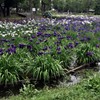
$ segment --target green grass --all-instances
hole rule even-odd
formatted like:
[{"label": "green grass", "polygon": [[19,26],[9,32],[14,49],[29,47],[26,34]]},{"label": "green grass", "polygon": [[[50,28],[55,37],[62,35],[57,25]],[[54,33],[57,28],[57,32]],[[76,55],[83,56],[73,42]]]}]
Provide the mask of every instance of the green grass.
[{"label": "green grass", "polygon": [[81,82],[75,85],[67,87],[59,88],[61,87],[57,88],[52,88],[50,89],[46,88],[42,90],[36,94],[31,97],[25,96],[24,97],[21,95],[11,96],[8,98],[7,99],[3,98],[0,100],[100,100],[100,73],[98,74],[94,74],[94,76],[91,76],[87,79],[82,80]]}]

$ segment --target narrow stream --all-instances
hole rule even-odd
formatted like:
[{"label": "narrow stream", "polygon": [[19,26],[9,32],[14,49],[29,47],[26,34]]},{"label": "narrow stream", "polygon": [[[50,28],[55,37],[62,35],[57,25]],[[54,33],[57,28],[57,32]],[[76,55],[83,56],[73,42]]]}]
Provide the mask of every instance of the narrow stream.
[{"label": "narrow stream", "polygon": [[[78,83],[83,79],[81,75],[70,74],[69,77],[71,78],[67,81],[68,80],[65,80],[61,82],[60,83],[58,87],[67,87],[71,85],[74,85]],[[100,61],[99,63],[98,61],[97,66],[98,67],[92,68],[92,71],[94,68],[94,73],[95,72],[99,73],[98,72],[100,73]],[[90,68],[89,70],[91,70]]]}]

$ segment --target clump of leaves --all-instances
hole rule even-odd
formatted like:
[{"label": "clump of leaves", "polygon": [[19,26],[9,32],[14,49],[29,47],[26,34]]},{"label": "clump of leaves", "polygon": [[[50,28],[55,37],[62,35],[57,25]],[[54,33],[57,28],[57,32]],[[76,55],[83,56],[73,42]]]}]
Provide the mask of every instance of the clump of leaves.
[{"label": "clump of leaves", "polygon": [[52,17],[52,13],[51,15],[50,11],[45,11],[47,12],[44,12],[43,16],[46,17],[51,18]]},{"label": "clump of leaves", "polygon": [[91,44],[87,43],[83,43],[81,44],[80,44],[76,50],[77,59],[77,63],[80,65],[81,64],[89,63],[98,61],[100,58],[99,49],[95,47],[94,48]]},{"label": "clump of leaves", "polygon": [[7,85],[9,82],[9,84],[13,84],[17,82],[19,79],[20,74],[19,74],[21,69],[18,65],[17,67],[16,64],[18,62],[14,62],[13,57],[12,55],[8,56],[9,55],[2,55],[4,56],[0,57],[0,83],[3,84]]},{"label": "clump of leaves", "polygon": [[1,56],[0,57],[0,84],[4,84],[6,85],[11,84],[13,85],[18,82],[22,79],[24,79],[30,75],[30,73],[27,73],[27,70],[31,65],[33,61],[32,57],[28,54],[30,53],[26,53],[20,50],[21,51],[17,50],[17,53],[13,54],[8,55],[10,54],[4,54]]},{"label": "clump of leaves", "polygon": [[26,97],[34,97],[32,96],[39,94],[37,93],[41,92],[34,88],[36,87],[32,84],[28,83],[27,83],[25,84],[23,84],[23,86],[20,90],[20,92],[21,96]]},{"label": "clump of leaves", "polygon": [[32,74],[33,72],[33,78],[34,76],[35,80],[43,80],[45,84],[46,81],[50,81],[50,79],[54,78],[52,79],[57,79],[55,78],[60,77],[63,73],[61,63],[60,61],[53,58],[52,57],[51,55],[41,55],[43,56],[38,56],[34,59],[34,63],[31,69],[30,70]]},{"label": "clump of leaves", "polygon": [[93,76],[95,77],[89,77],[91,78],[87,80],[86,84],[84,84],[84,86],[86,90],[90,90],[94,92],[100,92],[100,77],[97,73],[96,75]]},{"label": "clump of leaves", "polygon": [[61,61],[61,63],[64,69],[65,68],[69,68],[71,65],[72,60],[73,62],[73,58],[72,58],[74,54],[74,50],[72,49],[66,49],[62,46],[59,48],[62,50],[57,50],[54,56],[54,58],[59,59],[57,60]]}]

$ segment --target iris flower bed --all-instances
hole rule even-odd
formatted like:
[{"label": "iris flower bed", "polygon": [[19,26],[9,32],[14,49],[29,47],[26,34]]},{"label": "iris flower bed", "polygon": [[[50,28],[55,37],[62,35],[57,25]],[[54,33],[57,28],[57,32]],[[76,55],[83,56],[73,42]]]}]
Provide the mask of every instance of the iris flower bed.
[{"label": "iris flower bed", "polygon": [[68,69],[73,66],[75,67],[84,64],[89,63],[96,62],[100,61],[100,18],[98,17],[89,17],[83,16],[85,17],[70,17],[58,19],[41,19],[33,20],[35,19],[14,20],[13,22],[8,20],[4,21],[0,21],[0,84],[4,84],[4,85],[17,83],[21,80],[31,79],[37,82],[39,81],[40,82],[47,83],[53,80],[58,79],[63,76],[65,72],[64,73],[63,69]]}]

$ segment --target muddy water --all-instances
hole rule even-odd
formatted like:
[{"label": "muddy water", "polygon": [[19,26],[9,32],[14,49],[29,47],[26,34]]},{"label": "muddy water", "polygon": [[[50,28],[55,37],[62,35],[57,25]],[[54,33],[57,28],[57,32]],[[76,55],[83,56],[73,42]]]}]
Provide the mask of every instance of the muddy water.
[{"label": "muddy water", "polygon": [[90,72],[91,70],[91,75],[93,75],[93,73],[97,72],[98,73],[99,72],[100,74],[100,62],[96,64],[98,65],[96,67],[92,67],[91,69],[91,67],[88,69],[83,69],[85,70],[78,72],[81,74],[75,74],[77,73],[71,74],[69,75],[69,79],[67,80],[65,80],[61,82],[59,82],[59,86],[57,87],[66,87],[77,84],[78,83],[83,79],[85,75],[83,75],[87,73],[85,72]]},{"label": "muddy water", "polygon": [[65,80],[61,82],[60,82],[58,87],[68,87],[68,86],[76,84],[80,82],[81,78],[80,76],[71,75],[70,73],[70,77],[69,75],[70,79],[66,81],[67,80]]}]

